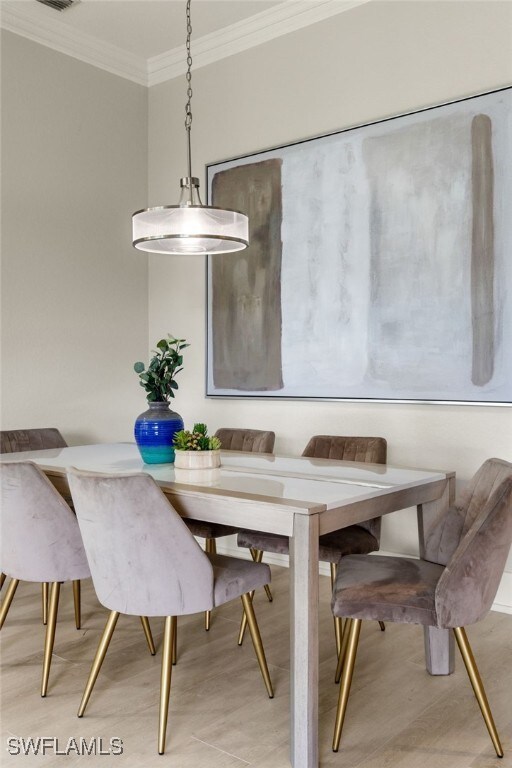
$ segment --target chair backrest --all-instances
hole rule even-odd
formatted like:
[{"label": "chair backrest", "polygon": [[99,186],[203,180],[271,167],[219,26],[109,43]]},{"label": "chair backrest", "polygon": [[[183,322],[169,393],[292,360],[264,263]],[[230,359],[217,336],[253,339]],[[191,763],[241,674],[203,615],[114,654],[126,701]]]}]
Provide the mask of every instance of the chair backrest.
[{"label": "chair backrest", "polygon": [[512,464],[496,459],[490,459],[484,463],[461,498],[459,509],[465,509],[460,540],[439,581],[436,590],[436,610],[440,626],[456,627],[474,623],[484,617],[491,607],[503,573],[512,542]]},{"label": "chair backrest", "polygon": [[248,429],[222,428],[216,431],[215,436],[219,438],[221,442],[221,446],[223,450],[228,450],[248,452],[271,453],[273,452],[275,440],[275,432],[269,431]]},{"label": "chair backrest", "polygon": [[[316,435],[311,438],[305,448],[302,455],[305,457],[370,463],[385,464],[387,456],[387,441],[381,437],[338,436],[326,435]],[[368,531],[380,542],[381,524],[381,518],[379,517],[357,524]]]},{"label": "chair backrest", "polygon": [[108,475],[69,469],[68,480],[98,600],[107,608],[127,614],[142,616],[175,616],[208,610],[213,607],[213,570],[209,560],[177,513],[151,477],[144,473]]},{"label": "chair backrest", "polygon": [[0,453],[10,453],[55,448],[67,447],[67,444],[58,429],[54,428],[35,428],[37,429],[0,431]]},{"label": "chair backrest", "polygon": [[42,471],[32,462],[3,461],[0,465],[2,502],[0,511],[1,529],[1,554],[0,559],[2,572],[14,578],[26,581],[47,582],[76,580],[90,577],[90,573],[77,521],[72,511]]},{"label": "chair backrest", "polygon": [[429,528],[424,533],[425,538],[424,545],[423,559],[442,565],[447,565],[458,547],[461,540],[489,500],[494,492],[504,480],[511,476],[512,464],[499,459],[488,459],[478,470],[453,505],[430,522]]},{"label": "chair backrest", "polygon": [[381,437],[338,436],[326,435],[316,435],[311,438],[305,448],[302,455],[307,457],[359,462],[385,464],[387,457],[387,441]]}]

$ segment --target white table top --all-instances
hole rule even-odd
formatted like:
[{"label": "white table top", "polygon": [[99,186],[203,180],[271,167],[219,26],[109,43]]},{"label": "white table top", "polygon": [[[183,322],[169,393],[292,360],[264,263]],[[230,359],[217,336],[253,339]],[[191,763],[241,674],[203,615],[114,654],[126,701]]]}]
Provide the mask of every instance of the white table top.
[{"label": "white table top", "polygon": [[333,509],[355,501],[361,501],[402,489],[411,488],[445,479],[447,474],[441,471],[401,468],[383,465],[247,453],[228,451],[221,452],[222,467],[218,470],[176,470],[172,464],[148,465],[143,463],[134,443],[118,443],[80,446],[6,454],[0,454],[0,461],[34,460],[43,470],[61,472],[72,466],[85,470],[112,473],[148,472],[161,485],[216,494],[225,492],[229,496],[258,497],[266,501],[292,503],[304,507],[304,513],[313,508]]}]

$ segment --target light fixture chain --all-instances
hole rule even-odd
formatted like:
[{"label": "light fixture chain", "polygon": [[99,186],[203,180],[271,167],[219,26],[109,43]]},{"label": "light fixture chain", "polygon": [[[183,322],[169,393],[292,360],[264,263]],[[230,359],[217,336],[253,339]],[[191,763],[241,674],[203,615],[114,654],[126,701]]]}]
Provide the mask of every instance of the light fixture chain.
[{"label": "light fixture chain", "polygon": [[193,93],[191,85],[192,74],[191,73],[192,64],[191,47],[191,36],[192,32],[191,17],[191,0],[187,0],[186,10],[187,30],[186,48],[187,56],[187,71],[186,75],[187,85],[187,94],[188,100],[185,109],[186,113],[185,126],[186,130],[190,132],[192,121],[191,101]]}]

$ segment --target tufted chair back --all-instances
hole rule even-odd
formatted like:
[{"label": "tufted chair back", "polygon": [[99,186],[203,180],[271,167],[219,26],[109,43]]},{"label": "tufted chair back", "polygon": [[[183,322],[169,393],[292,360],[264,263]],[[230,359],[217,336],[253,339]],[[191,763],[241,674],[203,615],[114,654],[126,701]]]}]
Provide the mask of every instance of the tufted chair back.
[{"label": "tufted chair back", "polygon": [[[303,452],[304,457],[371,463],[385,464],[387,456],[387,441],[381,437],[336,436],[326,435],[317,435],[310,439]],[[368,531],[380,542],[381,517],[359,523],[358,525]]]},{"label": "tufted chair back", "polygon": [[67,447],[67,444],[58,429],[54,428],[37,428],[25,430],[16,430],[0,431],[0,453],[10,453],[55,448]]},{"label": "tufted chair back", "polygon": [[214,434],[221,440],[221,446],[223,450],[228,450],[248,452],[272,453],[275,441],[275,433],[270,431],[247,429],[221,428]]}]

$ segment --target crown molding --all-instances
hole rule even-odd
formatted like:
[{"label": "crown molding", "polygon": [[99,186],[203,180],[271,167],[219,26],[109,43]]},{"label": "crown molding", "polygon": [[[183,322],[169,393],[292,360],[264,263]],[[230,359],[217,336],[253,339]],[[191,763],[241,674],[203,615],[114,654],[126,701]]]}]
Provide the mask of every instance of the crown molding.
[{"label": "crown molding", "polygon": [[[184,45],[147,60],[73,28],[53,17],[35,19],[24,9],[24,3],[6,5],[0,2],[0,27],[77,59],[142,85],[152,86],[183,75],[186,70],[186,54]],[[364,4],[371,0],[286,0],[272,8],[194,40],[193,46],[194,70],[220,60]]]},{"label": "crown molding", "polygon": [[6,6],[2,3],[0,7],[0,27],[62,53],[139,84],[147,86],[148,82],[146,58],[136,56],[85,33],[76,31],[66,24],[54,18],[40,18],[35,21],[31,14],[24,9],[24,3]]},{"label": "crown molding", "polygon": [[[201,37],[193,41],[193,68],[197,69],[264,43],[369,2],[371,0],[286,0],[277,6],[254,15],[245,20],[225,27],[218,31]],[[186,71],[186,53],[184,44],[158,56],[148,59],[148,85],[152,86],[183,75]]]}]

